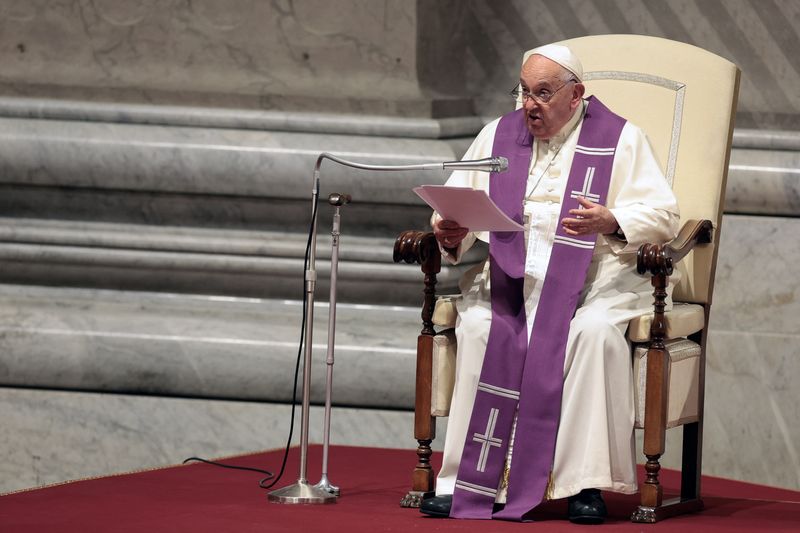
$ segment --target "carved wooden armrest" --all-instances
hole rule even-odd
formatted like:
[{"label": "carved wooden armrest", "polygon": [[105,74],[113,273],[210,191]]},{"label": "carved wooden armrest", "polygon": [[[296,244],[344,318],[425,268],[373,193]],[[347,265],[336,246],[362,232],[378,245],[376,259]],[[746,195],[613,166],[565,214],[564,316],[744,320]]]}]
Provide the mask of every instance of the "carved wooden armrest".
[{"label": "carved wooden armrest", "polygon": [[435,295],[436,275],[441,271],[441,254],[436,240],[432,232],[427,232],[410,230],[400,233],[395,242],[393,256],[394,262],[404,262],[410,264],[419,264],[424,275],[424,298],[422,307],[423,335],[435,335],[432,320],[433,311],[435,303]]},{"label": "carved wooden armrest", "polygon": [[441,266],[441,258],[437,243],[435,238],[433,232],[428,232],[409,230],[401,233],[397,238],[394,245],[393,258],[395,263],[404,262],[410,264],[420,264],[425,272],[426,265],[430,270],[435,269],[437,261]]},{"label": "carved wooden armrest", "polygon": [[677,237],[669,243],[663,244],[646,243],[640,246],[637,256],[637,272],[641,275],[649,274],[655,276],[659,274],[671,275],[673,271],[673,265],[684,257],[698,244],[706,244],[712,242],[713,223],[709,220],[689,220],[683,226]]}]

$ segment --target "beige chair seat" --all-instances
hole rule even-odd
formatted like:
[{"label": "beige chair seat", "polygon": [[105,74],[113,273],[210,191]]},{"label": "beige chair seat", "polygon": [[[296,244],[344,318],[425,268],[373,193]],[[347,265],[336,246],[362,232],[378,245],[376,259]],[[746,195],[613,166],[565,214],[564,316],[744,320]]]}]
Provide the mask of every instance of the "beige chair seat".
[{"label": "beige chair seat", "polygon": [[[665,341],[665,346],[669,354],[668,402],[667,429],[698,420],[698,404],[699,398],[698,379],[701,349],[700,345],[688,339],[678,338]],[[457,345],[454,330],[450,328],[439,333],[433,338],[431,400],[431,416],[444,417],[449,415],[451,400],[455,377]],[[646,392],[647,344],[635,345],[633,360],[633,374],[636,381],[634,388],[635,428],[644,429],[644,415]],[[442,307],[449,308],[449,303]]]},{"label": "beige chair seat", "polygon": [[[702,305],[676,302],[672,310],[665,312],[666,326],[666,337],[670,339],[681,337],[686,337],[699,331],[704,327],[705,315]],[[451,328],[455,327],[457,315],[456,304],[457,296],[442,296],[436,300],[432,321],[434,325],[443,328]],[[653,319],[653,313],[651,312],[631,320],[628,329],[628,338],[634,343],[650,341],[650,331]]]},{"label": "beige chair seat", "polygon": [[[665,313],[666,327],[666,338],[671,339],[679,337],[686,337],[699,331],[704,327],[705,317],[704,309],[702,305],[676,302],[671,310]],[[634,343],[650,341],[650,331],[653,320],[653,313],[651,312],[631,320],[628,329],[628,338]]]},{"label": "beige chair seat", "polygon": [[[696,342],[683,338],[702,330],[705,320],[704,308],[697,304],[676,302],[671,310],[665,313],[666,336],[669,340],[664,342],[670,356],[669,373],[667,429],[698,420],[698,378],[701,348]],[[456,342],[453,330],[457,317],[456,302],[459,296],[441,296],[436,300],[432,321],[434,325],[445,329],[434,337],[433,352],[433,374],[431,394],[431,415],[438,417],[448,416],[454,382],[456,363]],[[644,412],[646,389],[647,345],[642,344],[635,347],[633,358],[633,374],[637,380],[634,388],[635,414],[635,427],[641,430],[644,426]],[[628,338],[634,343],[644,343],[650,341],[650,331],[653,320],[653,312],[631,319],[628,329]]]}]

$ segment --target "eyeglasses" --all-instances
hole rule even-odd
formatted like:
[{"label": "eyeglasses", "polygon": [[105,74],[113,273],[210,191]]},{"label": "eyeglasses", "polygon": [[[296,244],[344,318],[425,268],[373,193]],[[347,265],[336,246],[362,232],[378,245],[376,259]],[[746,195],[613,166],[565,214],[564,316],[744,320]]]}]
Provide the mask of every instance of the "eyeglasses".
[{"label": "eyeglasses", "polygon": [[540,104],[547,104],[555,95],[559,91],[570,83],[577,82],[574,78],[569,80],[553,91],[545,88],[540,89],[537,93],[531,93],[528,89],[522,88],[518,85],[508,93],[516,100],[522,100],[523,104],[528,98]]}]

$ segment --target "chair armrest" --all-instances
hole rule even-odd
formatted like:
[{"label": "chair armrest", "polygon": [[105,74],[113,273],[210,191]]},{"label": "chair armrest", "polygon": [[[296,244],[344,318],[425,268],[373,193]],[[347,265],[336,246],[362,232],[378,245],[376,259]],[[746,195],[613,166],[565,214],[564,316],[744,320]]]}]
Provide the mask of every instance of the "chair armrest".
[{"label": "chair armrest", "polygon": [[394,245],[393,256],[393,260],[397,263],[404,262],[410,264],[420,264],[423,272],[427,274],[440,272],[441,266],[441,254],[433,232],[428,232],[409,230],[401,233],[397,238]]},{"label": "chair armrest", "polygon": [[432,336],[436,334],[433,327],[432,318],[435,302],[435,295],[436,275],[441,271],[441,253],[433,232],[426,232],[410,230],[401,233],[396,239],[393,254],[393,260],[397,263],[404,262],[410,264],[419,264],[424,275],[424,298],[422,308],[422,317],[423,327],[420,335]]},{"label": "chair armrest", "polygon": [[637,272],[641,275],[649,274],[654,276],[660,274],[671,275],[673,271],[673,265],[678,262],[684,257],[698,244],[712,243],[713,223],[709,220],[689,220],[683,226],[677,237],[669,243],[663,244],[646,243],[640,246],[637,255]]}]

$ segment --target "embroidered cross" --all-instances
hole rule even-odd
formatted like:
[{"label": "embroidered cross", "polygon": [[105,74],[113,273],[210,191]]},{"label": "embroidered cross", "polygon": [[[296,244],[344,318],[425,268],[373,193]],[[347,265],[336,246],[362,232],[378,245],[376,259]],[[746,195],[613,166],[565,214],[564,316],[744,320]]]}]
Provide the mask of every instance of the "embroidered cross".
[{"label": "embroidered cross", "polygon": [[[580,196],[584,197],[593,202],[599,202],[600,198],[598,194],[590,192],[595,171],[595,167],[591,166],[587,168],[582,190],[572,190],[570,197],[574,199]],[[579,210],[584,207],[579,206]]]},{"label": "embroidered cross", "polygon": [[493,436],[497,421],[499,409],[491,407],[486,429],[484,434],[474,433],[472,441],[481,443],[481,449],[477,466],[477,469],[480,473],[485,471],[486,464],[491,447],[500,447],[503,441],[499,438]]}]

